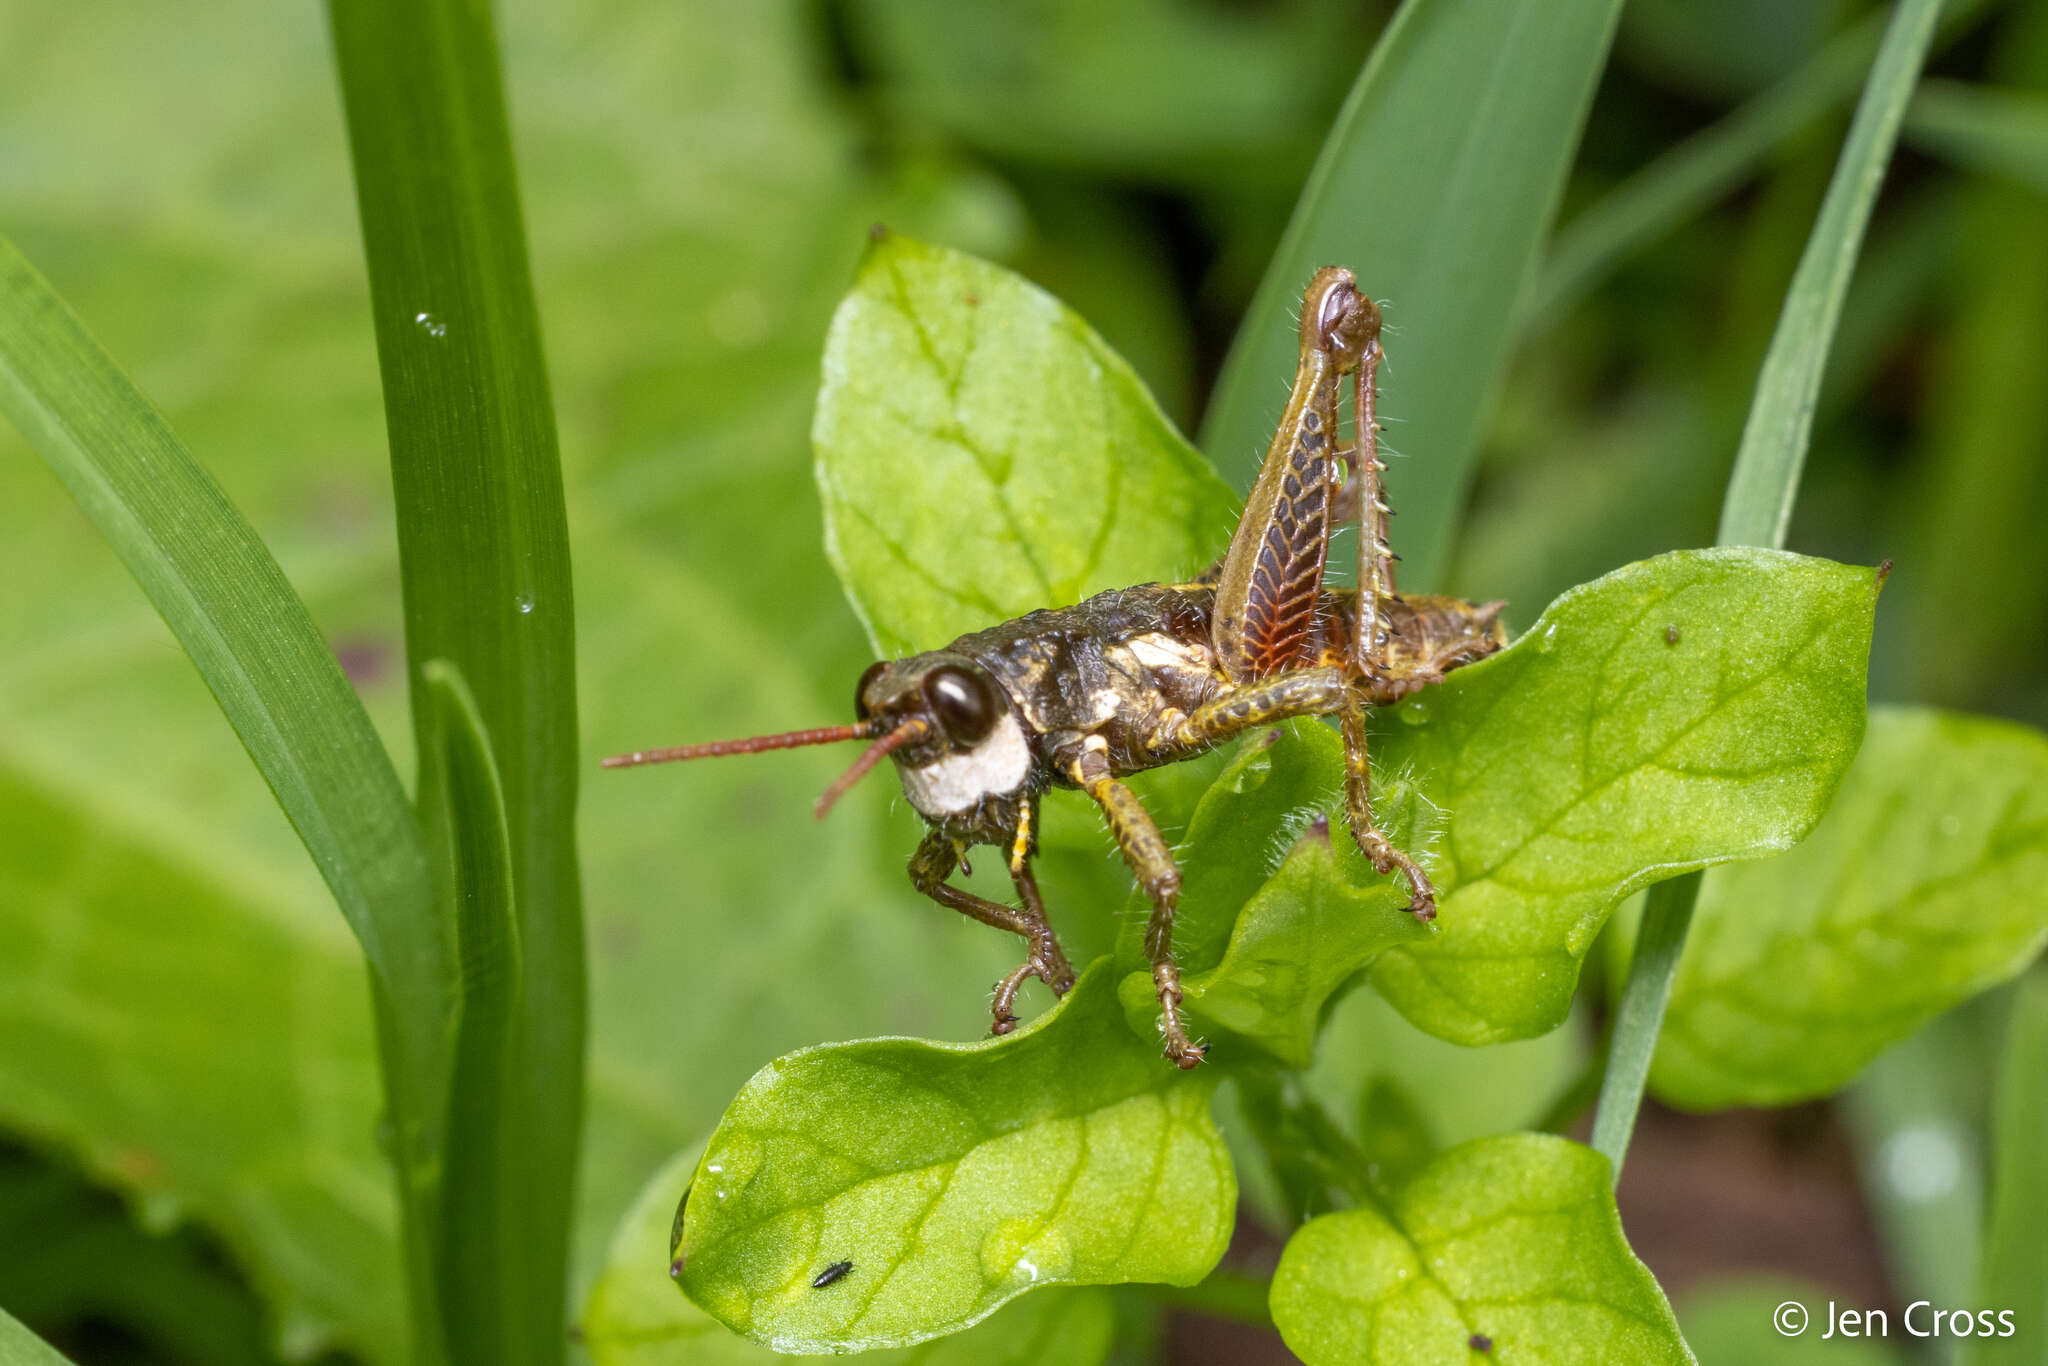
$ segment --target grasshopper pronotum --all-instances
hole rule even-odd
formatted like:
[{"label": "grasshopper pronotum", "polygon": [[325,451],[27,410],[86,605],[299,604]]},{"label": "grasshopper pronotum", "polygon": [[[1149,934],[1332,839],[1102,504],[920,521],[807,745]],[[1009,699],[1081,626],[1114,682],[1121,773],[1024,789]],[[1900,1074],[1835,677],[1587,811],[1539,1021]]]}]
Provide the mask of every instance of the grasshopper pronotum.
[{"label": "grasshopper pronotum", "polygon": [[[1016,993],[1034,975],[1062,994],[1075,977],[1046,916],[1032,871],[1039,800],[1050,787],[1078,788],[1094,801],[1153,908],[1145,935],[1168,1058],[1192,1068],[1206,1051],[1186,1034],[1171,935],[1181,876],[1165,838],[1123,777],[1198,754],[1246,730],[1296,716],[1337,716],[1346,746],[1346,815],[1355,841],[1379,873],[1404,875],[1418,919],[1435,917],[1435,891],[1421,867],[1377,828],[1370,801],[1366,716],[1501,646],[1500,605],[1396,593],[1374,413],[1381,315],[1345,269],[1319,270],[1303,298],[1298,369],[1287,406],[1225,556],[1195,581],[1115,589],[1066,608],[1042,610],[957,639],[942,649],[872,665],[857,683],[855,724],[628,754],[604,761],[615,767],[862,739],[872,743],[816,803],[817,815],[888,756],[929,829],[908,866],[913,885],[937,902],[1025,939],[1027,957],[995,989],[994,1033],[1013,1029]],[[1021,904],[1005,906],[948,884],[971,846],[1003,849]],[[1359,527],[1358,587],[1336,591],[1323,585],[1331,528],[1355,514]],[[1339,394],[1344,377],[1353,378],[1354,446],[1340,446]]]}]

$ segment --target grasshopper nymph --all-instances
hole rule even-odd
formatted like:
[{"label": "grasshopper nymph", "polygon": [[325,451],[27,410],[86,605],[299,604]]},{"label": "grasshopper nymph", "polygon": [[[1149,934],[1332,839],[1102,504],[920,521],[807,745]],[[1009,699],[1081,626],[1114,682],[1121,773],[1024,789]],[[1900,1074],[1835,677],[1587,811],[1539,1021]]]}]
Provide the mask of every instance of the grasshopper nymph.
[{"label": "grasshopper nymph", "polygon": [[[1144,939],[1159,1002],[1166,1055],[1184,1069],[1198,1064],[1205,1049],[1186,1034],[1171,935],[1181,876],[1165,838],[1123,777],[1198,754],[1241,732],[1297,716],[1337,716],[1347,750],[1346,813],[1355,842],[1380,874],[1402,873],[1418,919],[1435,917],[1435,891],[1421,867],[1377,829],[1370,800],[1366,715],[1501,647],[1500,605],[1396,593],[1373,414],[1381,315],[1343,268],[1319,270],[1302,301],[1298,367],[1291,396],[1224,558],[1193,582],[1140,584],[966,634],[940,650],[871,665],[855,688],[855,724],[615,756],[609,767],[862,739],[872,743],[816,803],[818,816],[885,757],[894,758],[906,794],[929,827],[908,867],[913,885],[933,900],[1026,940],[1027,956],[995,989],[994,1033],[1011,1030],[1017,991],[1034,975],[1062,994],[1075,978],[1044,911],[1032,870],[1040,799],[1052,787],[1078,789],[1093,799],[1153,908]],[[1020,905],[1001,904],[948,885],[971,846],[1003,849]],[[1355,514],[1360,528],[1357,588],[1334,591],[1323,584],[1331,528]],[[1339,393],[1345,376],[1353,378],[1354,446],[1340,446]]]}]

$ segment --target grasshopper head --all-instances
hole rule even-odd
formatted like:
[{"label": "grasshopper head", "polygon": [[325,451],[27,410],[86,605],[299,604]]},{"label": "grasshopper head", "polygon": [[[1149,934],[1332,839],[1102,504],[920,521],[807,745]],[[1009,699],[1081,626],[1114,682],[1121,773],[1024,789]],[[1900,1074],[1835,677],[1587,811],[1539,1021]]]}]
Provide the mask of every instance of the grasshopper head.
[{"label": "grasshopper head", "polygon": [[907,796],[922,815],[936,819],[972,813],[986,799],[1011,794],[1026,782],[1032,767],[1031,749],[1016,711],[1004,689],[981,665],[961,655],[937,652],[870,666],[856,689],[856,716],[886,736],[910,732],[910,738],[892,749]]}]

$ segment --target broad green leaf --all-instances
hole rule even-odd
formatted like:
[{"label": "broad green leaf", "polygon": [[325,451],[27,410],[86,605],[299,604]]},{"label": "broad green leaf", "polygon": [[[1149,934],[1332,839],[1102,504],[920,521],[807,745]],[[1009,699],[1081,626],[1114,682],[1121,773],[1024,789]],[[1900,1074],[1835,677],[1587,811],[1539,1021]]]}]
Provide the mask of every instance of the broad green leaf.
[{"label": "broad green leaf", "polygon": [[37,1337],[4,1310],[0,1308],[0,1366],[69,1366],[68,1359]]},{"label": "broad green leaf", "polygon": [[[1827,1330],[1827,1306],[1840,1292],[1793,1279],[1744,1277],[1713,1282],[1684,1296],[1676,1307],[1686,1340],[1702,1366],[1904,1366],[1901,1355],[1881,1341],[1863,1337],[1823,1336]],[[1804,1321],[1804,1331],[1791,1336],[1780,1330],[1774,1317],[1786,1304],[1796,1304],[1805,1313],[1802,1321],[1787,1311],[1786,1324]]]},{"label": "broad green leaf", "polygon": [[[2048,1302],[2048,1242],[2040,1235],[2048,1222],[2048,1165],[2041,1162],[2040,1136],[2048,1130],[2048,977],[2038,972],[2023,980],[2013,998],[1995,1091],[1993,1156],[1994,1164],[1978,1304],[2001,1307],[2038,1306]],[[2039,1360],[2038,1324],[2022,1333],[1972,1340],[1962,1357],[1969,1366],[2023,1366]]]},{"label": "broad green leaf", "polygon": [[1474,1045],[1537,1034],[1563,1020],[1583,957],[1614,904],[1636,889],[1682,871],[1783,850],[1801,838],[1827,808],[1862,736],[1865,669],[1877,580],[1874,572],[1769,550],[1680,551],[1624,568],[1559,597],[1516,644],[1401,705],[1376,752],[1386,770],[1415,773],[1425,799],[1448,814],[1428,861],[1442,894],[1436,933],[1424,944],[1389,949],[1371,965],[1371,982],[1412,1022],[1441,1037]]},{"label": "broad green leaf", "polygon": [[1828,815],[1795,851],[1775,859],[1709,874],[1677,977],[1650,1080],[1659,1097],[1688,1108],[1784,1104],[1827,1094],[1847,1083],[1878,1053],[1950,1007],[2021,971],[2048,941],[2048,739],[2015,724],[1932,712],[1884,708],[1873,711],[1865,744]]},{"label": "broad green leaf", "polygon": [[[441,1209],[444,1219],[477,1214],[484,1223],[435,1230],[469,1255],[443,1261],[437,1291],[450,1360],[548,1364],[563,1357],[562,1308],[582,1120],[587,1023],[586,947],[573,822],[580,765],[568,531],[556,429],[529,269],[491,8],[464,0],[335,0],[328,8],[361,218],[393,476],[406,642],[422,768],[427,769],[428,660],[445,659],[468,687],[502,798],[502,836],[509,841],[509,897],[523,965],[517,987],[501,1004],[518,1018],[502,1041],[518,1055],[489,1066],[516,1083],[492,1103],[517,1138],[468,1179],[492,1188]],[[457,845],[494,843],[497,825],[452,838]],[[408,1243],[427,1233],[408,1206]],[[415,1318],[425,1323],[424,1287],[414,1286]],[[445,813],[458,819],[480,809],[456,802]],[[489,1316],[497,1330],[482,1342],[477,1320]],[[503,1235],[498,1218],[513,1218],[517,1232]],[[474,1253],[490,1246],[491,1268]]]},{"label": "broad green leaf", "polygon": [[1492,0],[1421,0],[1403,5],[1384,32],[1340,111],[1218,379],[1200,441],[1222,471],[1246,485],[1271,433],[1296,357],[1295,310],[1313,270],[1330,263],[1354,268],[1362,289],[1386,303],[1388,360],[1381,373],[1381,415],[1400,454],[1387,474],[1410,588],[1437,586],[1448,563],[1452,528],[1477,454],[1479,435],[1513,340],[1516,308],[1557,205],[1621,6],[1618,0],[1571,0],[1504,10]]},{"label": "broad green leaf", "polygon": [[1826,197],[1792,281],[1759,380],[1724,501],[1719,543],[1782,547],[1809,441],[1813,414],[1830,347],[1868,220],[1932,37],[1943,0],[1899,0],[1865,87]]},{"label": "broad green leaf", "polygon": [[1624,1239],[1605,1160],[1588,1148],[1550,1136],[1512,1135],[1470,1141],[1431,1161],[1382,1208],[1363,1207],[1315,1218],[1290,1237],[1274,1276],[1273,1315],[1287,1345],[1311,1366],[1468,1366],[1485,1360],[1540,1361],[1552,1366],[1626,1361],[1636,1366],[1692,1362],[1664,1296]]},{"label": "broad green leaf", "polygon": [[[1032,1287],[1154,1281],[1187,1286],[1203,1278],[1221,1256],[1233,1223],[1236,1187],[1229,1158],[1209,1114],[1214,1077],[1177,1071],[1123,1025],[1109,965],[1097,964],[1055,1010],[1008,1038],[961,1046],[889,1039],[811,1048],[772,1063],[734,1101],[706,1150],[682,1217],[678,1253],[684,1290],[723,1324],[779,1351],[852,1351],[907,1344],[969,1326]],[[821,1271],[844,1260],[852,1267],[831,1285],[813,1286]]]},{"label": "broad green leaf", "polygon": [[0,963],[7,971],[0,1001],[0,1095],[10,1127],[74,1150],[88,1174],[131,1193],[147,1223],[161,1228],[185,1216],[204,1219],[272,1305],[281,1340],[312,1353],[343,1336],[374,1360],[397,1361],[404,1347],[391,1167],[372,1136],[379,1100],[372,1027],[359,953],[339,919],[234,866],[197,862],[173,829],[126,813],[65,768],[45,769],[8,745],[0,767]]},{"label": "broad green leaf", "polygon": [[959,634],[1039,608],[1069,605],[1096,591],[1194,575],[1223,551],[1237,500],[1175,431],[1130,369],[1078,317],[1034,286],[1001,268],[892,233],[876,239],[831,324],[813,434],[831,557],[877,648],[889,656],[938,647]]},{"label": "broad green leaf", "polygon": [[[620,1223],[580,1321],[580,1336],[596,1366],[772,1366],[793,1359],[737,1336],[678,1292],[668,1273],[674,1219],[698,1166],[701,1144],[684,1149],[653,1176]],[[1114,1336],[1114,1309],[1105,1290],[1083,1288],[1049,1290],[1022,1297],[966,1331],[913,1346],[863,1354],[863,1361],[880,1366],[1096,1366],[1106,1359]],[[794,1360],[820,1363],[834,1358],[807,1355]]]},{"label": "broad green leaf", "polygon": [[1993,89],[1950,80],[1923,80],[1905,114],[1905,135],[1916,146],[1968,170],[2004,176],[2036,190],[2048,190],[2048,97],[2037,91]]}]

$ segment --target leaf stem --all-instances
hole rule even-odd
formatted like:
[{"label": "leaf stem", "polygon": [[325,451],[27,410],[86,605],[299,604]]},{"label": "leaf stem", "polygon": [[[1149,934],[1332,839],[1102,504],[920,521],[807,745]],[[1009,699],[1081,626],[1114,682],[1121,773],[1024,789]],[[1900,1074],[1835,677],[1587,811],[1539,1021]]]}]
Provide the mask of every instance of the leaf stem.
[{"label": "leaf stem", "polygon": [[1634,1125],[1676,969],[1693,913],[1703,873],[1692,872],[1651,887],[1614,1027],[1595,1116],[1592,1146],[1609,1158],[1617,1183]]}]

